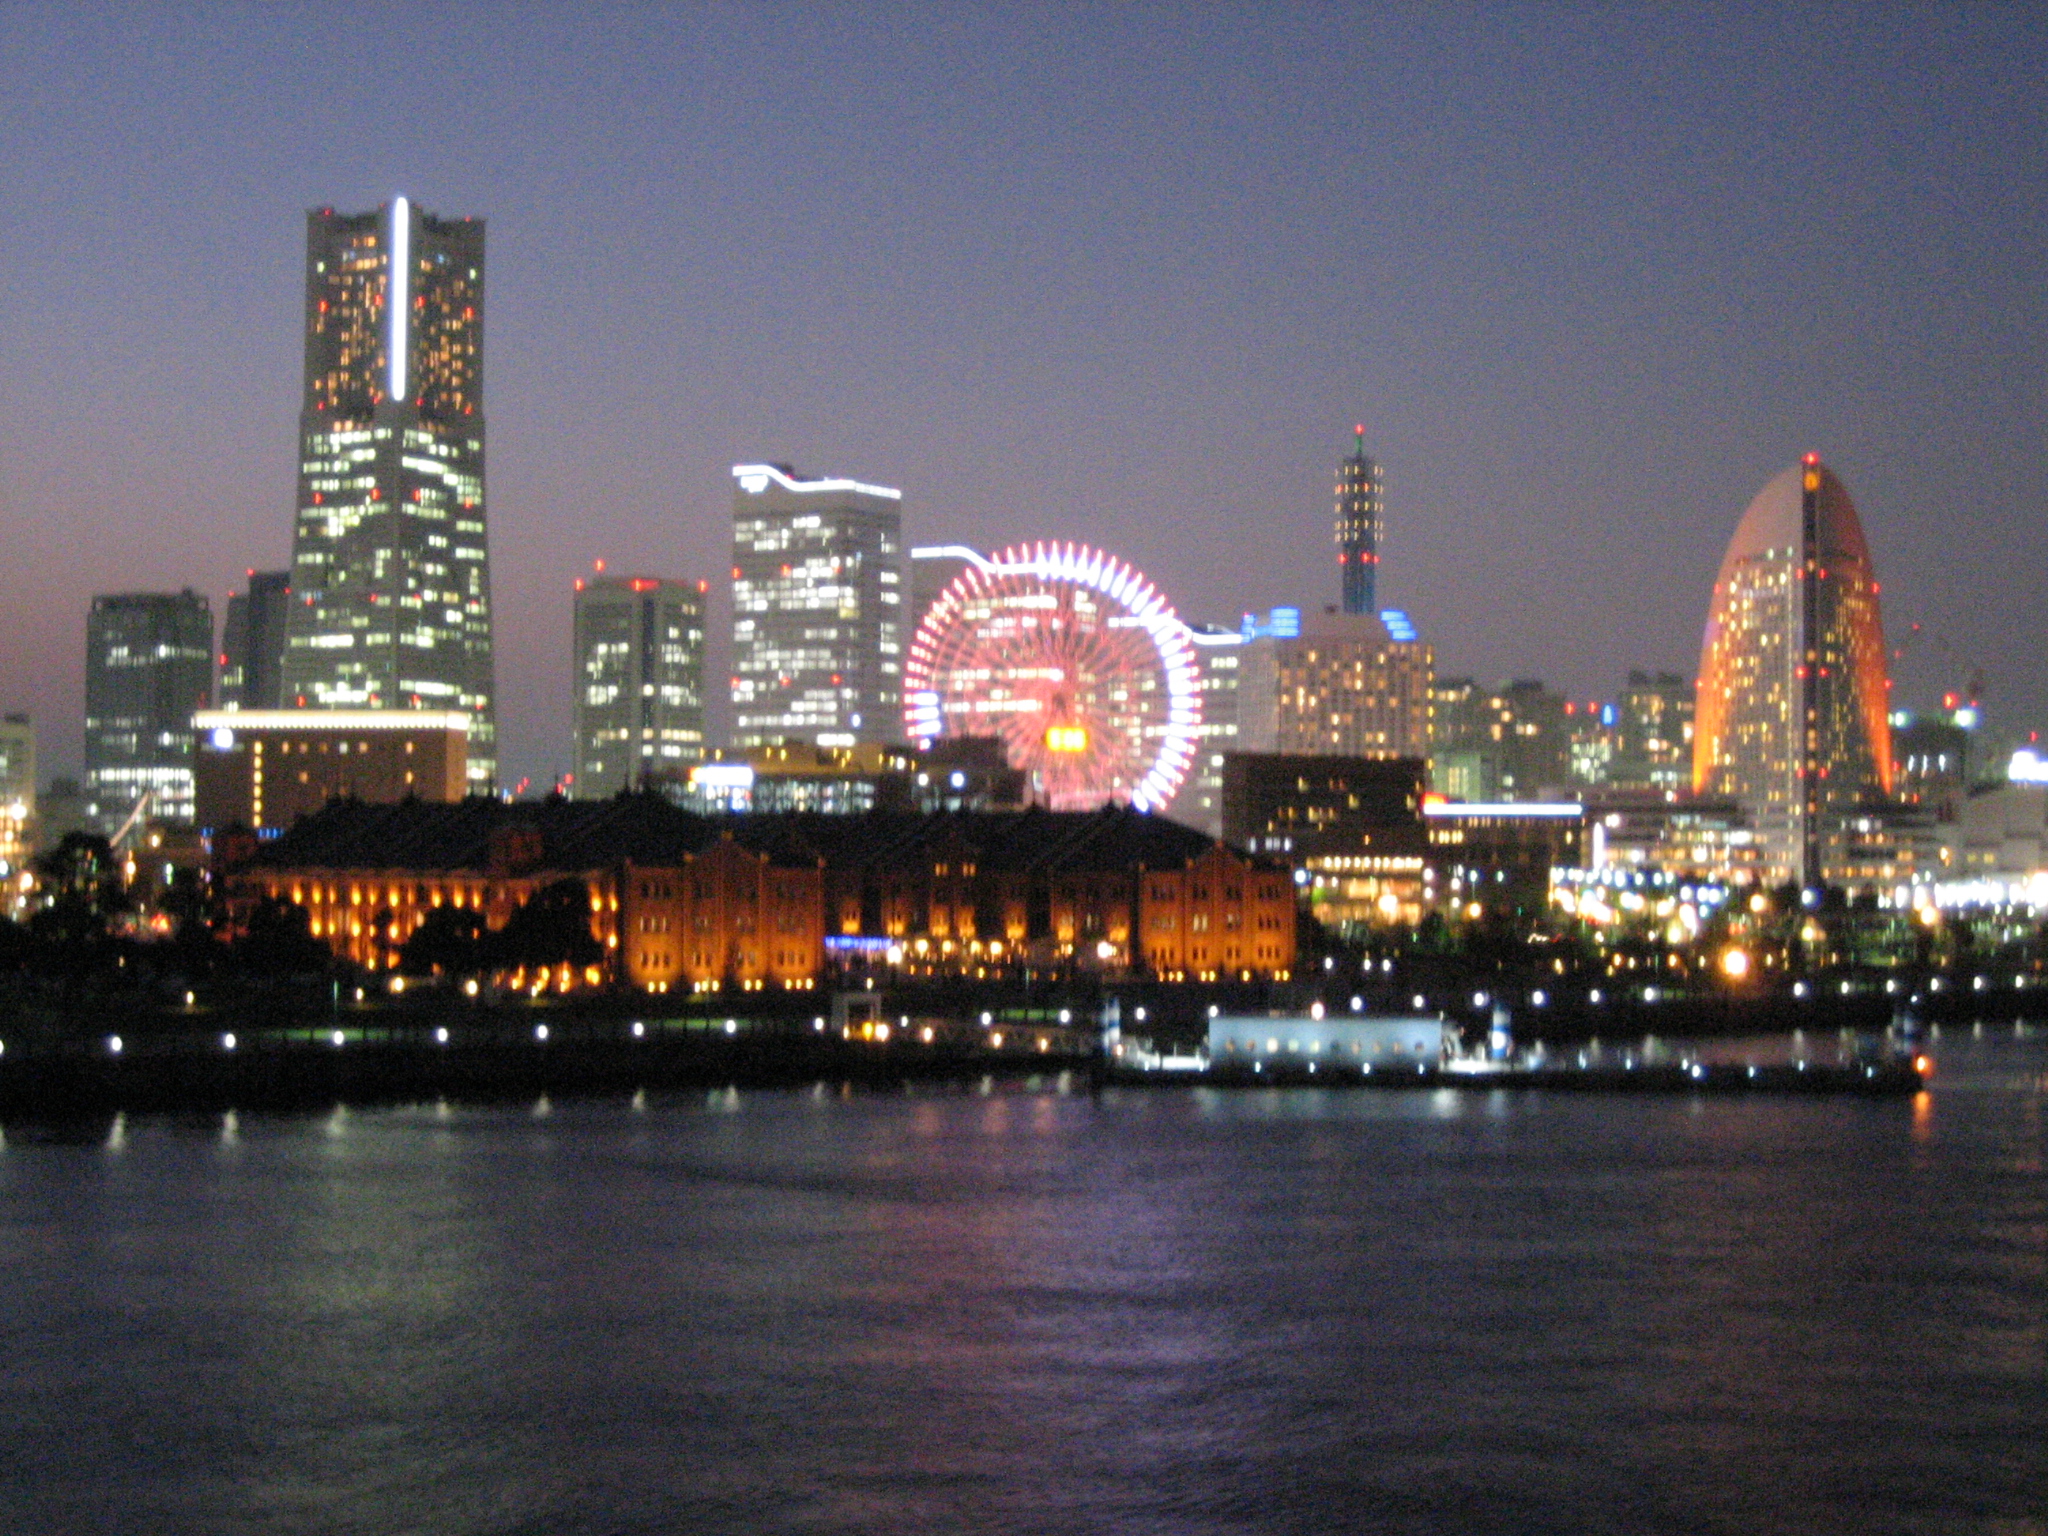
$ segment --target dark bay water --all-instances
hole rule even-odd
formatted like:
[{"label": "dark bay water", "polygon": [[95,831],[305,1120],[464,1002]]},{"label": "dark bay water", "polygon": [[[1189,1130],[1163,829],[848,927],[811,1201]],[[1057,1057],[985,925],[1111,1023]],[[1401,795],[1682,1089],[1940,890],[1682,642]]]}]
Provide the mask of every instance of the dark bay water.
[{"label": "dark bay water", "polygon": [[1391,1531],[2048,1533],[2048,1043],[2000,1029],[1945,1040],[1935,1089],[1914,1102],[1577,1097],[1475,1092],[988,1092],[730,1094],[505,1110],[420,1108],[201,1122],[131,1121],[80,1142],[49,1141],[10,1125],[0,1167],[0,1532],[38,1532]]}]

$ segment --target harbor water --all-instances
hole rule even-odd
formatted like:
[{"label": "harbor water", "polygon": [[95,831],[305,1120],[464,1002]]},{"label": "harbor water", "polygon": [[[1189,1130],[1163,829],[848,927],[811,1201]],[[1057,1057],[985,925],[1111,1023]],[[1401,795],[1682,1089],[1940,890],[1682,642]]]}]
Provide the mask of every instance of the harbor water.
[{"label": "harbor water", "polygon": [[1072,1532],[1908,1532],[2048,1535],[2048,1030],[1949,1030],[1930,1090],[1901,1099],[1546,1095],[1475,1087],[1392,1094],[1316,1089],[1106,1089],[1060,1082],[653,1095],[490,1107],[451,1105],[6,1125],[0,1152],[0,1531],[243,1533]]}]

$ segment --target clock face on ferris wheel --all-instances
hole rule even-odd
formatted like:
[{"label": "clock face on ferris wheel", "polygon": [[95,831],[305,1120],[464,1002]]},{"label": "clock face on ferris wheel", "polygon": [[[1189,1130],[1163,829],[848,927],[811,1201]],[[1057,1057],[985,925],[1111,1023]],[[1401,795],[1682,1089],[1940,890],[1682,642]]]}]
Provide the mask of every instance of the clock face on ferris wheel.
[{"label": "clock face on ferris wheel", "polygon": [[943,590],[917,628],[905,672],[905,722],[914,741],[967,737],[997,738],[1011,765],[1028,773],[1035,797],[1055,810],[1085,810],[1116,802],[1156,811],[1170,800],[1193,764],[1200,714],[1199,680],[1186,628],[1147,579],[1116,558],[1079,544],[1037,544],[977,558]]}]

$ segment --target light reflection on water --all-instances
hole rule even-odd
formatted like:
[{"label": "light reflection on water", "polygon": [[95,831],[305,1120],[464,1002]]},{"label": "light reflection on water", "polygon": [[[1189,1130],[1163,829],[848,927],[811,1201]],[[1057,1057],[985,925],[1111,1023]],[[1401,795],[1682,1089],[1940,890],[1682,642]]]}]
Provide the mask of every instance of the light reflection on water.
[{"label": "light reflection on water", "polygon": [[71,1141],[13,1128],[0,1147],[1,1530],[186,1532],[1163,1531],[2024,1531],[2048,1528],[2048,1186],[2043,1179],[2045,1041],[1952,1030],[1929,1093],[1894,1101],[1266,1090],[1031,1094],[985,1082],[956,1092],[662,1095],[486,1110],[445,1105],[188,1123],[131,1117]]}]

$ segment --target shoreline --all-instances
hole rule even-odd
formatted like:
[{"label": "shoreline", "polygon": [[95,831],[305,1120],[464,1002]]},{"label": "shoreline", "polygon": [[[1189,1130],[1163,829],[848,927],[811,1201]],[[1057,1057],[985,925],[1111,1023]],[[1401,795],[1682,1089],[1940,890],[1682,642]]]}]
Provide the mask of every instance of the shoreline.
[{"label": "shoreline", "polygon": [[[1067,1088],[1194,1086],[1658,1093],[1912,1094],[1923,1085],[1910,1060],[1878,1045],[1904,997],[1871,988],[1845,995],[1820,982],[1802,999],[1782,993],[1647,1000],[1564,998],[1514,1015],[1515,1046],[1544,1048],[1509,1065],[1425,1063],[1418,1072],[1281,1061],[1217,1064],[1201,1071],[1137,1071],[1102,1058],[1096,1024],[1102,993],[948,995],[900,988],[867,1031],[828,1027],[831,998],[814,994],[668,999],[616,993],[472,1000],[437,988],[351,997],[325,983],[254,988],[219,1003],[162,1004],[138,995],[10,1007],[0,1014],[0,1126],[122,1112],[169,1114],[447,1101],[504,1103],[737,1087],[780,1090],[822,1083],[877,1090],[920,1083],[978,1084],[1064,1077]],[[1981,990],[1956,977],[1940,990],[1921,991],[1915,1007],[1938,1067],[1941,1031],[1976,1021],[2024,1028],[2048,1022],[2048,989],[2018,985]],[[1126,1036],[1146,1032],[1133,1016],[1149,1004],[1155,1033],[1190,1053],[1211,993],[1137,984],[1119,989]],[[1662,1048],[1743,1038],[1784,1043],[1794,1048],[1732,1063]],[[1484,1038],[1487,1016],[1475,1007],[1444,1010],[1470,1041]],[[1306,1001],[1307,988],[1290,998],[1244,998],[1242,1004]],[[1655,1040],[1661,1049],[1629,1056],[1630,1042]],[[1383,992],[1363,1012],[1393,1011]]]},{"label": "shoreline", "polygon": [[[1103,1088],[1328,1089],[1389,1092],[1427,1090],[1630,1094],[1911,1096],[1939,1069],[1939,1036],[1929,1044],[1926,1070],[1905,1054],[1848,1047],[1870,1036],[1813,1035],[1811,1054],[1774,1060],[1606,1059],[1584,1066],[1562,1060],[1486,1065],[1465,1062],[1379,1068],[1286,1062],[1215,1065],[1201,1071],[1139,1071],[1103,1061],[1088,1030],[1055,1045],[995,1048],[973,1039],[864,1041],[801,1035],[692,1030],[613,1038],[559,1036],[438,1041],[431,1035],[379,1039],[259,1041],[201,1049],[199,1041],[155,1042],[146,1048],[0,1056],[0,1124],[10,1129],[124,1112],[149,1115],[304,1110],[424,1103],[508,1104],[727,1089],[782,1091],[820,1086],[853,1091],[900,1091],[920,1085],[1094,1092]],[[1751,1037],[1780,1044],[1800,1039],[1789,1031]],[[1651,1038],[1670,1046],[1688,1037],[1660,1033]]]}]

